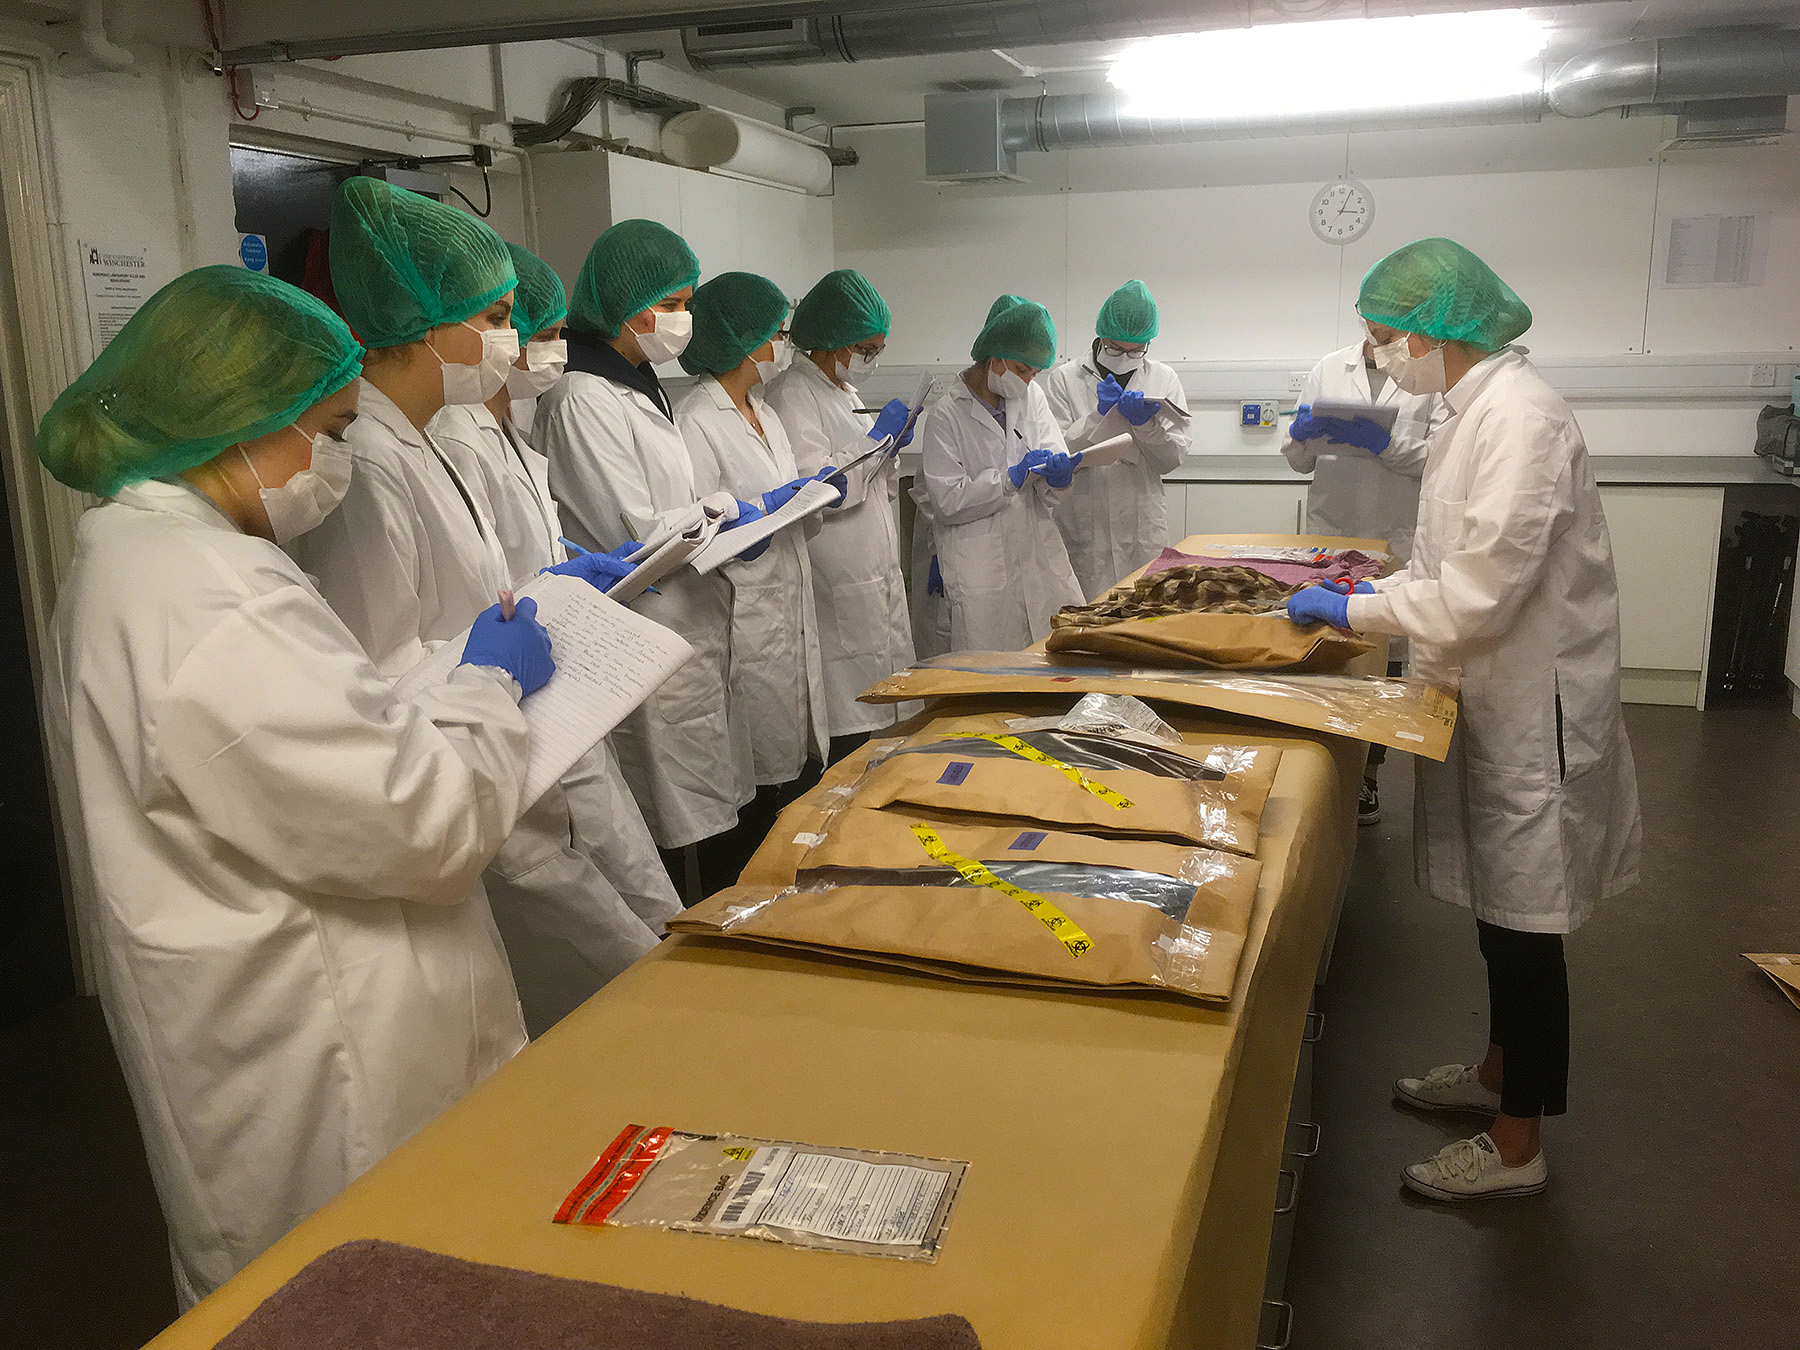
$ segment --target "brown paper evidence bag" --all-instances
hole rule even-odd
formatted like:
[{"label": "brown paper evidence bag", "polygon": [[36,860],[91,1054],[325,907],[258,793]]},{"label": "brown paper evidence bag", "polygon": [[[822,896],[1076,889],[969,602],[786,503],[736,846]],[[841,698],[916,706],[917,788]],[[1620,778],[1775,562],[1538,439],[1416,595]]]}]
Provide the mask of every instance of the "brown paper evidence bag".
[{"label": "brown paper evidence bag", "polygon": [[[1011,735],[998,715],[960,720],[956,732],[925,730],[901,742],[876,743],[862,752],[862,772],[846,781],[837,774],[787,809],[738,883],[670,921],[668,929],[842,953],[961,979],[1029,984],[1163,989],[1202,1000],[1229,1000],[1262,865],[1250,857],[1280,754],[1278,748],[1196,744],[1147,748],[1102,737],[1020,733],[1017,739],[1055,766],[970,734]],[[1050,915],[1074,927],[1057,929]]]}]

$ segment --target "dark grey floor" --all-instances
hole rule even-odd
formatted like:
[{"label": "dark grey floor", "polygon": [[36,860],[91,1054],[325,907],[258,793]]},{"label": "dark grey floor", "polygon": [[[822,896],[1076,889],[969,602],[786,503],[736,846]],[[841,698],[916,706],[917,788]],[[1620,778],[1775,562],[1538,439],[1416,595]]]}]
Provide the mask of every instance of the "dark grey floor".
[{"label": "dark grey floor", "polygon": [[1800,1013],[1740,953],[1800,949],[1800,723],[1781,707],[1708,712],[1637,707],[1628,710],[1646,823],[1642,885],[1604,906],[1568,943],[1574,1033],[1569,1114],[1545,1125],[1550,1189],[1536,1197],[1443,1208],[1401,1191],[1399,1169],[1481,1126],[1419,1116],[1390,1104],[1392,1079],[1479,1054],[1486,1039],[1485,980],[1469,914],[1416,893],[1410,866],[1410,774],[1400,758],[1384,774],[1384,823],[1362,831],[1361,850],[1324,995],[1325,1033],[1315,1060],[1314,1114],[1324,1129],[1322,1152],[1308,1165],[1289,1275],[1294,1350],[1484,1350],[1488,1347],[1771,1347],[1794,1344],[1800,1252],[1795,1203],[1800,1175]]},{"label": "dark grey floor", "polygon": [[[1794,1344],[1800,1244],[1794,1209],[1800,1165],[1800,1015],[1739,952],[1800,950],[1800,723],[1780,708],[1709,713],[1633,707],[1629,713],[1645,805],[1644,884],[1608,906],[1569,944],[1576,1034],[1570,1114],[1547,1128],[1552,1186],[1543,1196],[1453,1209],[1412,1201],[1398,1186],[1399,1168],[1472,1129],[1414,1116],[1389,1104],[1391,1079],[1478,1052],[1485,1040],[1485,984],[1468,914],[1417,896],[1411,885],[1407,762],[1399,756],[1384,777],[1386,822],[1366,831],[1325,994],[1326,1027],[1316,1060],[1315,1111],[1326,1133],[1306,1176],[1290,1278],[1295,1350],[1484,1350],[1488,1347],[1755,1348]],[[164,1235],[126,1096],[95,1002],[76,998],[0,1037],[0,1344],[25,1350],[128,1350],[155,1334],[174,1313]]]}]

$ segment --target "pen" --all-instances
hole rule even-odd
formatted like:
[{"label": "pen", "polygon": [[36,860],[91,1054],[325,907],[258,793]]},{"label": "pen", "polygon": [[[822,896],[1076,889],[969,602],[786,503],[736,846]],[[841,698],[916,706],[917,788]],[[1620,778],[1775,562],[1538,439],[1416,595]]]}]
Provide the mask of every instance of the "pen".
[{"label": "pen", "polygon": [[498,592],[498,598],[502,620],[511,621],[515,614],[515,597],[513,592],[507,589],[503,589]]},{"label": "pen", "polygon": [[571,551],[572,556],[583,556],[591,552],[566,537],[560,536],[557,541]]}]

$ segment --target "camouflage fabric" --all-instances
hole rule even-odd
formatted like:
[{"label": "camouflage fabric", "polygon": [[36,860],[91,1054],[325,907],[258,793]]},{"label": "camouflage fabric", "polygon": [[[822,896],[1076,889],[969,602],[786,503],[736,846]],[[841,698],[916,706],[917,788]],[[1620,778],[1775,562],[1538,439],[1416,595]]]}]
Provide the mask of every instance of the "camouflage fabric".
[{"label": "camouflage fabric", "polygon": [[1180,566],[1141,578],[1128,587],[1117,587],[1089,605],[1065,607],[1052,617],[1052,631],[1073,625],[1100,626],[1127,620],[1188,613],[1257,614],[1280,608],[1301,586],[1284,584],[1254,569],[1238,566],[1218,567]]}]

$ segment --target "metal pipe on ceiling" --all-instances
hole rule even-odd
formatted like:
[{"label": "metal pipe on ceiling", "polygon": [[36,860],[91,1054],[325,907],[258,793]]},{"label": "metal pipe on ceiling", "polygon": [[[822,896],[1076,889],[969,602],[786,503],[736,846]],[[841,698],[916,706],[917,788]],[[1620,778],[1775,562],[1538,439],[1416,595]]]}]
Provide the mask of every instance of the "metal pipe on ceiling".
[{"label": "metal pipe on ceiling", "polygon": [[1300,115],[1250,112],[1214,117],[1146,116],[1129,112],[1125,98],[1113,90],[998,100],[1001,141],[1006,151],[1138,145],[1259,136],[1394,130],[1536,122],[1548,112],[1581,118],[1613,109],[1761,96],[1800,94],[1800,29],[1734,31],[1618,43],[1577,57],[1546,73],[1541,89],[1480,102]]},{"label": "metal pipe on ceiling", "polygon": [[[1114,42],[1250,24],[1254,7],[1242,0],[1137,0],[1108,4],[1082,0],[953,0],[907,7],[845,6],[841,13],[781,20],[731,18],[683,28],[683,50],[690,64],[702,70],[827,62],[848,62],[955,52],[1052,46],[1084,42]],[[1276,22],[1515,8],[1521,0],[1352,0],[1324,11],[1310,10]],[[1599,0],[1562,0],[1566,3],[1595,3]]]}]

